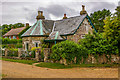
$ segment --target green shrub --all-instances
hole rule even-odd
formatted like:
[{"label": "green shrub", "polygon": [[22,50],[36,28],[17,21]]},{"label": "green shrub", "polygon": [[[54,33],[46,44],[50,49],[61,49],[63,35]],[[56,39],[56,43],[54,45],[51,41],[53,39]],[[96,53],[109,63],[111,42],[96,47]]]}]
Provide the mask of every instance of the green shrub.
[{"label": "green shrub", "polygon": [[12,39],[6,38],[2,38],[2,48],[22,48],[22,39],[16,40],[18,39]]},{"label": "green shrub", "polygon": [[30,54],[31,58],[35,58],[35,51],[31,51],[31,56]]},{"label": "green shrub", "polygon": [[14,57],[12,56],[17,57],[18,57],[18,49],[11,48],[10,50],[9,48],[8,55],[9,56]]},{"label": "green shrub", "polygon": [[43,51],[44,49],[40,47],[33,47],[31,50],[31,55],[29,55],[33,58],[35,58],[35,50],[37,49],[41,49],[41,53],[39,54],[41,54],[41,58],[44,59],[44,52]]},{"label": "green shrub", "polygon": [[60,59],[66,59],[68,64],[70,62],[72,61],[73,63],[76,56],[77,59],[77,63],[78,62],[80,61],[82,56],[83,56],[84,53],[84,56],[86,52],[87,53],[85,48],[84,48],[80,46],[76,43],[75,42],[66,40],[66,41],[61,42],[55,45],[53,45],[52,50],[52,55],[51,53],[50,58],[56,60],[56,61],[60,61]]}]

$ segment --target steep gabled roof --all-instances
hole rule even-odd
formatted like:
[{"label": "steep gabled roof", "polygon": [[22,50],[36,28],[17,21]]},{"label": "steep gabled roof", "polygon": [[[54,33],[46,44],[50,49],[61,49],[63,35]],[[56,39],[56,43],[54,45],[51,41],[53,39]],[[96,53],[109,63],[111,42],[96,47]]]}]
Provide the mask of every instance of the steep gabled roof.
[{"label": "steep gabled roof", "polygon": [[59,31],[60,32],[60,36],[61,35],[73,34],[81,23],[82,23],[82,21],[86,18],[87,14],[79,16],[69,18],[56,21],[55,22],[54,31]]},{"label": "steep gabled roof", "polygon": [[49,35],[50,32],[51,34],[53,24],[54,22],[50,20],[38,20],[35,24],[26,31],[22,36],[22,37],[29,36],[42,36]]},{"label": "steep gabled roof", "polygon": [[27,27],[19,27],[21,28],[12,29],[2,36],[8,36],[15,35],[19,35],[20,32],[26,28]]}]

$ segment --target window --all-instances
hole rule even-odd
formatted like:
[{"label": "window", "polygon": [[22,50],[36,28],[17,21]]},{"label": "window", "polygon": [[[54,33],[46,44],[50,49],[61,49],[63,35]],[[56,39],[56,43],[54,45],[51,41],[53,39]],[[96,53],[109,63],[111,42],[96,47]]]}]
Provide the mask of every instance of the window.
[{"label": "window", "polygon": [[9,38],[7,36],[4,38]]},{"label": "window", "polygon": [[11,39],[11,36],[9,36],[9,39]]},{"label": "window", "polygon": [[28,50],[29,44],[27,42],[25,46],[26,49],[24,50]]},{"label": "window", "polygon": [[81,39],[85,38],[85,34],[82,34],[81,37]]},{"label": "window", "polygon": [[16,39],[16,36],[13,36],[13,39]]},{"label": "window", "polygon": [[32,43],[34,44],[34,47],[39,47],[40,41],[34,41],[33,39]]},{"label": "window", "polygon": [[38,43],[36,41],[35,46],[36,47],[38,47]]}]

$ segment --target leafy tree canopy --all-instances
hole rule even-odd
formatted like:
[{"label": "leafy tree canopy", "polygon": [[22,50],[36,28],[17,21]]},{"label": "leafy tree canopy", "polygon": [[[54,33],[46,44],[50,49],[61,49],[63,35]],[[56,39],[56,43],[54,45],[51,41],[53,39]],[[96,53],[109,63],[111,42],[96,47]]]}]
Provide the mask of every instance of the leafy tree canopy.
[{"label": "leafy tree canopy", "polygon": [[108,16],[112,15],[111,14],[110,10],[103,9],[101,12],[100,10],[90,14],[90,18],[95,27],[98,32],[103,32],[103,28],[104,24],[103,20]]},{"label": "leafy tree canopy", "polygon": [[2,32],[2,36],[3,35],[9,31],[10,30],[12,29],[10,28],[17,28],[24,27],[24,24],[20,23],[15,23],[17,24],[12,24],[6,25],[8,24],[2,24],[4,25],[0,26],[1,31],[2,30],[1,34]]}]

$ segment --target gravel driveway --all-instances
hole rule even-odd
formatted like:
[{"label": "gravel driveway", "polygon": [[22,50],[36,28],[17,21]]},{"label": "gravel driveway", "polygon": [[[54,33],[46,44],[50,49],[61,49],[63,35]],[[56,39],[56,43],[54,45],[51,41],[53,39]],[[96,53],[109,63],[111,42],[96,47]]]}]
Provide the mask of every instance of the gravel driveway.
[{"label": "gravel driveway", "polygon": [[6,78],[118,78],[118,68],[79,68],[63,69],[53,69],[38,67],[31,65],[30,65],[19,63],[14,62],[2,61],[2,74],[6,74],[7,75]]}]

